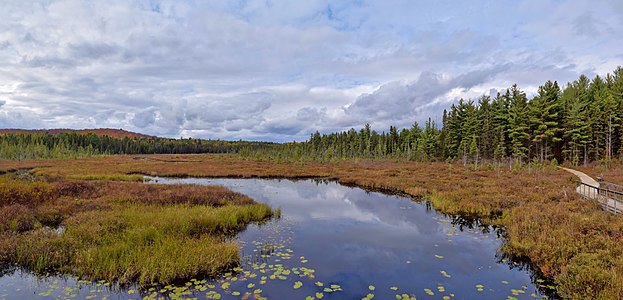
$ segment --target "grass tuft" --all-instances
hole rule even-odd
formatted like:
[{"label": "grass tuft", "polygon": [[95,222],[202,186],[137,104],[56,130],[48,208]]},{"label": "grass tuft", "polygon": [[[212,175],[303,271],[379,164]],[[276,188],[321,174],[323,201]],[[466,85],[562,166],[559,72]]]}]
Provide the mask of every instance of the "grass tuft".
[{"label": "grass tuft", "polygon": [[[219,186],[151,185],[133,182],[93,181],[69,180],[57,178],[50,182],[33,181],[23,182],[9,175],[0,176],[0,247],[0,262],[15,264],[37,273],[61,272],[71,274],[88,279],[114,281],[125,283],[137,282],[141,285],[162,284],[202,276],[214,276],[238,263],[238,245],[228,239],[242,230],[250,223],[262,223],[272,216],[280,216],[280,210],[273,211],[268,205],[255,203],[252,199]],[[54,229],[60,225],[64,227],[63,232]]]}]

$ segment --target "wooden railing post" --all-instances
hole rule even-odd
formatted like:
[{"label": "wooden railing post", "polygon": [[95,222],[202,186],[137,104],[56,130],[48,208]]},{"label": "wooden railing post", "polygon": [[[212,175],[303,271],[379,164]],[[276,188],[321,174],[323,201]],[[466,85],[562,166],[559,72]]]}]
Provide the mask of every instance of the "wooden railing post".
[{"label": "wooden railing post", "polygon": [[580,181],[579,183],[578,181],[579,187],[575,190],[584,198],[597,201],[601,205],[603,209],[612,213],[617,214],[623,213],[623,186],[607,183],[600,184],[600,187],[590,185]]}]

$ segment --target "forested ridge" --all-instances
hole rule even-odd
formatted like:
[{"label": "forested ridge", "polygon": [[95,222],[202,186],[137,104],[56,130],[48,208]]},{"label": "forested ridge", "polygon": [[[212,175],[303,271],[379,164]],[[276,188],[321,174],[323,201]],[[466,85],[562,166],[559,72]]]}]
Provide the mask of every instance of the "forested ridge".
[{"label": "forested ridge", "polygon": [[440,125],[431,118],[423,124],[414,123],[410,128],[399,129],[391,126],[388,131],[379,133],[371,128],[369,124],[359,130],[351,129],[347,131],[328,134],[313,133],[307,142],[276,145],[268,153],[266,147],[261,152],[245,149],[241,154],[248,156],[279,158],[289,157],[328,160],[339,158],[399,158],[424,161],[439,160],[457,160],[467,163],[479,163],[485,161],[508,161],[520,163],[530,161],[568,161],[576,165],[593,161],[608,162],[623,155],[623,68],[619,67],[614,72],[603,77],[597,76],[591,79],[583,75],[562,87],[555,81],[548,81],[538,88],[537,94],[530,100],[516,84],[493,97],[483,96],[476,100],[461,100],[443,112]]},{"label": "forested ridge", "polygon": [[16,160],[56,158],[54,159],[85,157],[96,155],[109,154],[181,154],[208,153],[237,153],[242,147],[251,148],[268,147],[273,143],[259,142],[189,139],[172,139],[151,137],[131,138],[126,137],[122,138],[106,135],[100,135],[93,133],[81,134],[74,132],[66,132],[57,134],[35,133],[0,134],[0,159],[11,159]]},{"label": "forested ridge", "polygon": [[619,67],[606,77],[595,76],[592,80],[583,75],[562,87],[555,81],[548,81],[538,88],[537,94],[531,100],[516,84],[493,97],[483,96],[475,100],[461,100],[443,112],[440,125],[431,118],[423,124],[414,123],[410,128],[398,129],[392,125],[387,132],[376,132],[368,123],[362,129],[327,134],[313,133],[308,141],[279,144],[275,143],[189,139],[171,139],[150,137],[121,139],[105,135],[68,133],[53,134],[37,133],[0,134],[0,159],[15,159],[79,157],[103,154],[173,154],[198,153],[236,153],[246,158],[310,160],[328,161],[337,159],[360,158],[387,158],[426,161],[445,160],[476,164],[488,161],[507,161],[519,163],[531,161],[568,161],[575,165],[595,161],[607,163],[614,159],[623,157],[623,68]]},{"label": "forested ridge", "polygon": [[28,134],[32,133],[53,134],[69,133],[86,134],[92,133],[98,135],[104,135],[121,139],[125,137],[132,138],[155,138],[155,136],[144,135],[144,134],[128,131],[121,129],[106,128],[84,129],[65,129],[61,128],[55,129],[22,129],[8,128],[6,129],[0,129],[0,135],[5,134]]}]

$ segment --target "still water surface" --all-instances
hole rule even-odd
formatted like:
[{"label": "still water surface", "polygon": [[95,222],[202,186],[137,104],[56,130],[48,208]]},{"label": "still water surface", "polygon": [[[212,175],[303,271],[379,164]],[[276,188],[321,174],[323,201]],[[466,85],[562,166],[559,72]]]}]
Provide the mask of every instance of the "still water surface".
[{"label": "still water surface", "polygon": [[[262,225],[251,225],[236,238],[241,245],[241,267],[218,279],[194,283],[186,292],[189,297],[237,298],[302,299],[371,299],[394,299],[414,296],[420,299],[530,299],[546,297],[542,293],[548,290],[540,280],[531,278],[531,273],[520,265],[503,259],[497,253],[502,241],[495,229],[490,227],[471,228],[458,218],[452,218],[437,213],[425,205],[407,198],[343,186],[331,181],[308,180],[300,181],[252,179],[176,179],[152,178],[152,183],[167,184],[191,184],[222,185],[282,211],[282,217]],[[51,277],[40,279],[25,271],[17,270],[0,278],[0,298],[18,299],[45,296],[60,298],[73,296],[79,298],[138,299],[151,293],[132,293],[135,287],[112,289],[97,283],[81,283],[70,277]]]}]

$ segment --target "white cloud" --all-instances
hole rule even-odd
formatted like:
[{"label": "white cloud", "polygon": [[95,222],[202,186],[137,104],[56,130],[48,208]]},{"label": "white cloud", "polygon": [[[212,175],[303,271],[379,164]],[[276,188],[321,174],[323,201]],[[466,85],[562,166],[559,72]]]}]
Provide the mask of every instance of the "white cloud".
[{"label": "white cloud", "polygon": [[581,1],[498,1],[487,4],[475,1],[437,1],[425,4],[405,0],[332,2],[324,0],[298,2],[234,1],[124,1],[41,0],[37,1],[7,1],[0,12],[0,99],[0,127],[121,127],[154,135],[236,139],[241,138],[279,140],[306,139],[310,132],[340,130],[368,122],[382,126],[409,124],[433,116],[458,97],[471,97],[492,88],[503,89],[514,83],[527,90],[534,89],[548,79],[563,81],[574,80],[581,72],[590,75],[611,71],[623,62],[623,52],[617,43],[623,33],[623,5],[617,0]]},{"label": "white cloud", "polygon": [[503,65],[458,75],[439,74],[428,72],[422,73],[418,79],[410,82],[398,81],[382,85],[372,93],[362,95],[344,109],[344,116],[339,119],[346,121],[345,126],[361,126],[367,122],[375,127],[383,130],[391,125],[405,127],[416,121],[422,123],[429,118],[438,121],[444,108],[448,106],[450,101],[455,101],[465,95],[475,95],[469,92],[471,89],[492,80],[497,74],[506,70],[509,66]]}]

